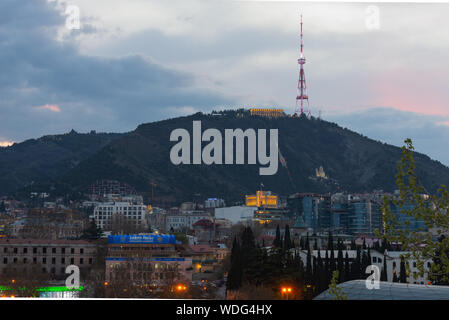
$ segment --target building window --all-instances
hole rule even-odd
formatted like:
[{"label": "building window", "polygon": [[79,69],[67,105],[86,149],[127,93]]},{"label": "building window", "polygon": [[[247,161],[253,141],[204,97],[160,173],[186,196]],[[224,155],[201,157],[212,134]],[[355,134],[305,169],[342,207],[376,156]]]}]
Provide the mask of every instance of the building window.
[{"label": "building window", "polygon": [[71,254],[74,254],[75,253],[75,249],[73,248],[71,248]]},{"label": "building window", "polygon": [[8,248],[6,247],[5,246],[3,250],[5,254],[6,253],[8,252]]},{"label": "building window", "polygon": [[36,264],[37,262],[37,258],[35,257],[33,257],[33,263]]},{"label": "building window", "polygon": [[91,265],[93,260],[91,259],[93,258],[89,258],[88,262],[89,261],[88,263]]},{"label": "building window", "polygon": [[27,258],[23,258],[23,263],[26,264],[27,262]]},{"label": "building window", "polygon": [[28,253],[28,248],[24,247],[26,248],[23,248],[23,253],[26,254]]},{"label": "building window", "polygon": [[52,248],[52,253],[55,254],[56,254],[56,248]]},{"label": "building window", "polygon": [[70,264],[74,264],[74,258],[71,258],[70,260]]},{"label": "building window", "polygon": [[35,246],[33,249],[33,254],[37,254],[37,249]]},{"label": "building window", "polygon": [[13,252],[16,254],[18,253],[18,248],[14,248]]},{"label": "building window", "polygon": [[80,258],[79,263],[82,264],[83,264],[84,261],[83,258]]},{"label": "building window", "polygon": [[46,257],[42,258],[42,263],[45,264],[47,263],[47,259],[45,258]]},{"label": "building window", "polygon": [[67,248],[61,248],[61,253],[64,254],[65,254],[65,249]]},{"label": "building window", "polygon": [[61,264],[65,264],[65,258],[61,258]]},{"label": "building window", "polygon": [[52,260],[52,264],[56,264],[56,258],[53,257]]},{"label": "building window", "polygon": [[82,248],[80,248],[80,254],[83,254],[84,253],[84,249]]},{"label": "building window", "polygon": [[8,259],[5,257],[4,256],[3,263],[6,264],[8,263]]},{"label": "building window", "polygon": [[42,251],[45,255],[47,253],[47,249],[45,246],[42,250]]}]

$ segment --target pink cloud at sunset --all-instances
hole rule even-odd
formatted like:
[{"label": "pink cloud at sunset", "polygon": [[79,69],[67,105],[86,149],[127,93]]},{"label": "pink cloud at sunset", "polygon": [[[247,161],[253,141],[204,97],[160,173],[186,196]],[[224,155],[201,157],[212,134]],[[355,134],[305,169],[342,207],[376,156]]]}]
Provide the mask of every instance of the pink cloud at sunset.
[{"label": "pink cloud at sunset", "polygon": [[58,105],[54,105],[46,104],[45,105],[37,107],[36,108],[36,109],[41,110],[48,110],[54,112],[60,112],[61,110],[59,106]]},{"label": "pink cloud at sunset", "polygon": [[14,144],[14,142],[12,141],[0,141],[0,147],[8,147]]},{"label": "pink cloud at sunset", "polygon": [[373,99],[375,105],[386,107],[391,107],[403,111],[408,111],[428,115],[432,115],[449,116],[449,94],[439,86],[444,82],[442,78],[443,76],[441,71],[437,71],[424,73],[416,69],[412,70],[396,70],[388,72],[383,72],[376,77],[373,77],[370,85],[372,89],[376,93]]}]

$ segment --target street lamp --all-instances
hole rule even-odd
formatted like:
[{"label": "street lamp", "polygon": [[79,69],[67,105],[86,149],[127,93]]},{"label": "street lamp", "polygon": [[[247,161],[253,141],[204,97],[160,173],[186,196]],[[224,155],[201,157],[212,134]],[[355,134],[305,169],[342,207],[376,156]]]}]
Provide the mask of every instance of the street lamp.
[{"label": "street lamp", "polygon": [[289,294],[293,292],[293,291],[292,287],[282,287],[281,290],[282,299],[283,298],[285,294],[286,296],[286,300],[288,300],[289,296]]}]

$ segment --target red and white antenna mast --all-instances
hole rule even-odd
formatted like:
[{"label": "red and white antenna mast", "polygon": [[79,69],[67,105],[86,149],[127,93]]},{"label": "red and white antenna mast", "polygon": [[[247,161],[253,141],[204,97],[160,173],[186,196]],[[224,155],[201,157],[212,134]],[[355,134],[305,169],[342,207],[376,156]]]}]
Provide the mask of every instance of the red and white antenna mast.
[{"label": "red and white antenna mast", "polygon": [[301,28],[300,37],[300,58],[298,59],[298,63],[300,67],[299,77],[297,90],[296,105],[295,110],[294,117],[298,117],[298,105],[300,105],[300,115],[304,114],[304,105],[306,102],[308,111],[308,116],[310,116],[310,112],[309,105],[307,90],[305,75],[304,69],[304,65],[306,62],[303,52],[303,29],[302,14],[301,16],[301,20],[300,24]]}]

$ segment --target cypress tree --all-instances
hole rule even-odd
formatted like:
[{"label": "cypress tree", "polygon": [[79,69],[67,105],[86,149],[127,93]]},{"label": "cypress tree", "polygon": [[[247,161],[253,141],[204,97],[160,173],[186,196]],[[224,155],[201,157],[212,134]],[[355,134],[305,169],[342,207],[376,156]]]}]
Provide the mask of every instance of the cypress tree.
[{"label": "cypress tree", "polygon": [[337,264],[337,269],[339,273],[339,281],[340,283],[344,281],[345,276],[344,267],[343,254],[342,250],[342,246],[339,239],[338,243],[338,247]]},{"label": "cypress tree", "polygon": [[345,279],[343,280],[347,281],[345,280],[349,280],[351,279],[350,268],[350,263],[348,255],[348,253],[346,250],[345,259],[345,264],[344,268],[345,274]]},{"label": "cypress tree", "polygon": [[284,238],[284,249],[287,250],[291,249],[293,247],[290,234],[290,229],[288,224],[287,223],[285,227]]},{"label": "cypress tree", "polygon": [[235,290],[240,288],[242,281],[242,272],[243,274],[241,263],[241,253],[239,244],[236,238],[234,239],[231,251],[231,264],[227,280],[227,285],[226,289]]},{"label": "cypress tree", "polygon": [[301,237],[300,240],[300,245],[299,243],[300,249],[304,249],[304,245],[305,247],[303,237]]},{"label": "cypress tree", "polygon": [[310,246],[307,252],[306,265],[306,280],[307,284],[311,284],[312,276],[312,268],[311,253]]},{"label": "cypress tree", "polygon": [[309,234],[307,233],[305,245],[305,248],[303,249],[308,250],[310,249]]},{"label": "cypress tree", "polygon": [[280,248],[282,247],[282,242],[280,232],[280,228],[278,224],[276,230],[276,235],[274,240],[273,242],[273,246]]},{"label": "cypress tree", "polygon": [[324,270],[324,274],[326,282],[326,287],[327,287],[330,281],[331,277],[330,266],[329,261],[328,250],[326,250],[325,257]]},{"label": "cypress tree", "polygon": [[392,282],[399,282],[399,280],[395,271],[393,274],[393,277]]},{"label": "cypress tree", "polygon": [[383,281],[388,281],[387,270],[386,256],[384,254],[383,268],[381,272],[381,275],[380,280]]},{"label": "cypress tree", "polygon": [[332,233],[330,231],[329,236],[328,243],[328,247],[330,251],[330,272],[331,276],[333,272],[334,271],[336,270],[336,266],[334,250],[333,239]]},{"label": "cypress tree", "polygon": [[400,267],[400,271],[399,282],[402,283],[407,283],[407,279],[405,264],[403,257],[401,257]]}]

